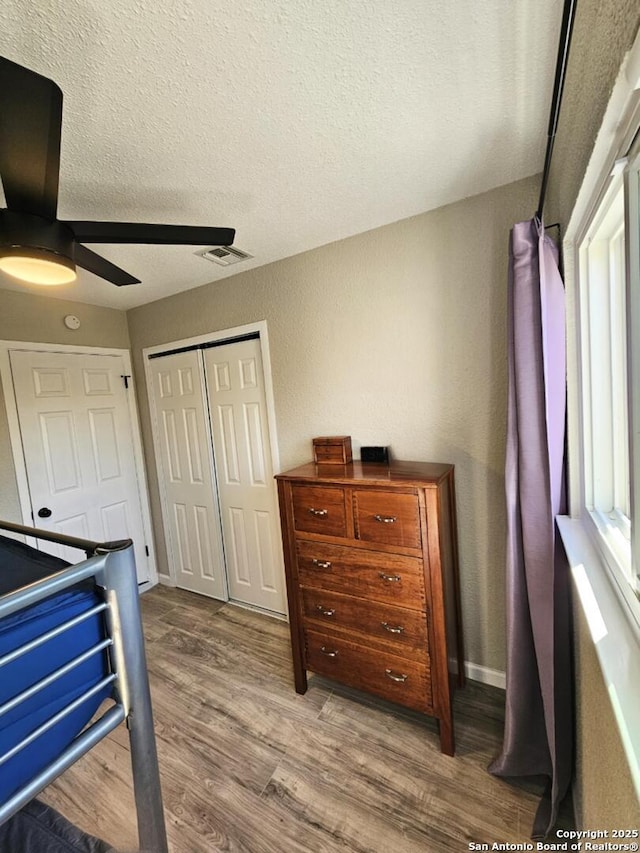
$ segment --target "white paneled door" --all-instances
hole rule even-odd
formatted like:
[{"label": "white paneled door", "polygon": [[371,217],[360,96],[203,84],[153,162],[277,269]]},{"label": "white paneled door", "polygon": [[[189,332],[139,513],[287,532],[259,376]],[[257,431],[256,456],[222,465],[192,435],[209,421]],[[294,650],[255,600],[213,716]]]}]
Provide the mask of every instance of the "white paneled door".
[{"label": "white paneled door", "polygon": [[[34,524],[39,527],[69,535],[100,541],[110,541],[128,538],[133,539],[139,582],[149,581],[149,569],[136,468],[128,394],[122,377],[127,370],[122,356],[26,351],[10,351],[10,360]],[[42,541],[39,546],[73,562],[83,558],[78,551]]]},{"label": "white paneled door", "polygon": [[280,613],[285,612],[282,563],[279,535],[279,517],[273,478],[263,367],[259,339],[255,338],[204,349],[204,356],[224,537],[229,592],[232,599]]},{"label": "white paneled door", "polygon": [[161,488],[164,494],[164,517],[169,559],[176,584],[182,588],[220,599],[226,599],[224,564],[216,490],[212,473],[211,446],[201,354],[195,350],[165,356],[152,360],[153,396],[157,428],[156,443],[160,472]]}]

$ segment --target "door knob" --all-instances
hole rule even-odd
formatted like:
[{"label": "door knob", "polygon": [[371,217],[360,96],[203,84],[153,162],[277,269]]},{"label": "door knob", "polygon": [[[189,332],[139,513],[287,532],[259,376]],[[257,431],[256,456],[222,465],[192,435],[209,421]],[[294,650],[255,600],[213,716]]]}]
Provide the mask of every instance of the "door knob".
[{"label": "door knob", "polygon": [[47,507],[43,507],[39,509],[37,513],[38,517],[43,518],[47,518],[51,516],[52,514],[52,510]]}]

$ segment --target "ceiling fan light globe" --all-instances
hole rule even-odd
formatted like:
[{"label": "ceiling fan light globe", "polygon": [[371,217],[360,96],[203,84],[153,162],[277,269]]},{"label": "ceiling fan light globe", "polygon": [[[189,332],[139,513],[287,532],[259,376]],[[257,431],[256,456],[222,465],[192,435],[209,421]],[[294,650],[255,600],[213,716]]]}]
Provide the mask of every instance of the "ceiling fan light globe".
[{"label": "ceiling fan light globe", "polygon": [[0,270],[10,276],[29,283],[47,286],[54,286],[69,283],[75,280],[77,276],[72,262],[59,256],[54,255],[46,257],[42,255],[12,253],[0,257]]}]

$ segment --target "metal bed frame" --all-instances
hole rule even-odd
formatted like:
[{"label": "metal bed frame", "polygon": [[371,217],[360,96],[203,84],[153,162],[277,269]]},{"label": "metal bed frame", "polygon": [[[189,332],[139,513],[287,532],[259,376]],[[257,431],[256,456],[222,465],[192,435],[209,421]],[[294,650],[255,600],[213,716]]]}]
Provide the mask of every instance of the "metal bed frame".
[{"label": "metal bed frame", "polygon": [[94,614],[104,612],[106,633],[103,641],[1,706],[1,716],[84,661],[88,655],[108,653],[110,671],[106,677],[0,757],[0,773],[3,764],[47,731],[84,701],[110,684],[114,704],[89,726],[85,728],[55,760],[0,806],[0,824],[9,819],[49,784],[125,720],[129,731],[132,771],[140,849],[152,853],[168,853],[148,679],[141,621],[136,571],[131,540],[100,543],[7,522],[0,521],[0,529],[80,549],[86,553],[87,559],[60,571],[53,571],[45,578],[0,597],[0,618],[12,614],[85,579],[92,578],[105,595],[103,602],[0,658],[0,677],[2,667]]}]

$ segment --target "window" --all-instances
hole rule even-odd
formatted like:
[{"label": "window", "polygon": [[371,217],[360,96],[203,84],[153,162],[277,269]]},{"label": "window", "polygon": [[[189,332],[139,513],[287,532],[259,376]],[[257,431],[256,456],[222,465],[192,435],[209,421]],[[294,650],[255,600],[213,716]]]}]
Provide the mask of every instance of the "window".
[{"label": "window", "polygon": [[583,506],[590,521],[594,538],[634,616],[640,622],[638,550],[634,509],[640,502],[640,476],[634,478],[633,472],[640,470],[632,461],[640,456],[640,430],[634,443],[630,427],[640,416],[640,388],[632,380],[634,359],[640,351],[640,325],[638,321],[640,298],[639,264],[634,255],[638,250],[638,185],[640,161],[616,163],[607,189],[591,217],[578,248],[578,282],[581,382]]},{"label": "window", "polygon": [[636,791],[640,796],[640,684],[637,673],[640,660],[640,605],[638,575],[640,564],[640,224],[639,220],[640,140],[640,34],[620,71],[565,233],[564,251],[567,310],[567,373],[568,407],[569,515],[557,518],[569,563],[576,606],[593,644]]}]

